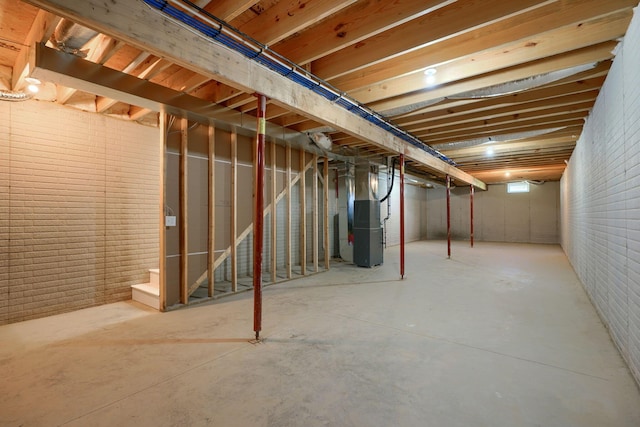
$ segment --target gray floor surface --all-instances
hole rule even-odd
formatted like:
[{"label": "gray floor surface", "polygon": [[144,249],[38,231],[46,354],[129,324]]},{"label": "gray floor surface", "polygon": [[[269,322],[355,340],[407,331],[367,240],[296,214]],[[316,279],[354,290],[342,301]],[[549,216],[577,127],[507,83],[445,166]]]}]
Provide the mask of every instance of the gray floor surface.
[{"label": "gray floor surface", "polygon": [[447,260],[444,242],[418,242],[407,245],[406,279],[399,281],[398,247],[385,250],[385,265],[370,269],[335,262],[329,272],[269,287],[264,290],[264,342],[253,345],[252,292],[162,314],[132,302],[118,303],[0,327],[0,426],[9,426],[563,426],[640,426],[640,392],[559,246],[479,243],[471,250],[464,242],[454,244],[452,259]]}]

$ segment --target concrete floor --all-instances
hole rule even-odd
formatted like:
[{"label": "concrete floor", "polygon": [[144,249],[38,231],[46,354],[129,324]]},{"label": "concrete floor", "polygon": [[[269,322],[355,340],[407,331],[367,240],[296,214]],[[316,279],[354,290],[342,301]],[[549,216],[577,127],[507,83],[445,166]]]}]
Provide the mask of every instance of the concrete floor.
[{"label": "concrete floor", "polygon": [[0,426],[9,426],[377,426],[640,426],[640,392],[558,246],[480,243],[472,250],[463,243],[453,244],[453,260],[446,260],[444,242],[420,242],[407,245],[407,278],[398,282],[398,248],[387,249],[384,267],[365,269],[337,263],[330,272],[266,288],[264,295],[264,343],[252,344],[252,293],[248,293],[161,315],[129,301],[57,316],[0,327]]}]

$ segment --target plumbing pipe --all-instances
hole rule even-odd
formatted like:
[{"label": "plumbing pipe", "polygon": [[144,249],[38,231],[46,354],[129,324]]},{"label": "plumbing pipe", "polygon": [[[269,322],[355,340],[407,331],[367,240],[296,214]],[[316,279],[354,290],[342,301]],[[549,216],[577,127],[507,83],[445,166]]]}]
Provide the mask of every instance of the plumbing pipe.
[{"label": "plumbing pipe", "polygon": [[259,335],[261,330],[262,310],[262,261],[263,239],[263,223],[264,197],[265,145],[266,121],[266,97],[260,94],[256,94],[258,99],[257,120],[257,142],[255,166],[255,206],[253,246],[253,275],[254,297],[254,330],[256,340],[259,340]]},{"label": "plumbing pipe", "polygon": [[447,250],[448,258],[452,257],[451,256],[451,233],[450,210],[450,196],[451,178],[448,174],[446,177],[446,199],[447,221]]},{"label": "plumbing pipe", "polygon": [[404,154],[400,154],[400,269],[401,279],[404,279],[405,271],[405,234],[404,211],[404,173],[405,171]]}]

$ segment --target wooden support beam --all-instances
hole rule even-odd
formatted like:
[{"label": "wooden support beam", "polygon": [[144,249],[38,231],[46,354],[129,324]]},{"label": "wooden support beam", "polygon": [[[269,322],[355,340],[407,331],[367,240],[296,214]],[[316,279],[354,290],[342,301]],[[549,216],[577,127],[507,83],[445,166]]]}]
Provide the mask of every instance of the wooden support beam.
[{"label": "wooden support beam", "polygon": [[271,142],[271,215],[271,279],[272,283],[275,283],[277,278],[277,203],[276,199],[277,195],[277,180],[276,157],[276,144],[273,139]]},{"label": "wooden support beam", "polygon": [[312,225],[313,223],[312,242],[313,266],[315,272],[319,272],[319,265],[318,256],[319,234],[318,229],[319,225],[318,206],[318,156],[314,153],[313,160],[313,177],[312,200],[313,205],[312,208]]},{"label": "wooden support beam", "polygon": [[259,0],[218,0],[209,2],[203,9],[224,21],[229,22],[240,15],[259,1]]},{"label": "wooden support beam", "polygon": [[[491,24],[416,49],[403,52],[399,51],[396,55],[387,56],[385,60],[376,60],[372,57],[360,59],[359,64],[349,61],[340,63],[339,52],[332,56],[333,70],[313,68],[320,77],[326,78],[330,75],[342,74],[338,78],[330,80],[332,84],[347,92],[428,67],[438,67],[458,58],[467,57],[478,52],[485,52],[504,46],[516,40],[538,40],[538,35],[566,26],[572,26],[579,30],[584,22],[606,14],[632,7],[637,4],[637,0],[613,0],[605,2],[601,0],[566,0],[548,2],[542,7],[536,8],[510,19],[500,20]],[[371,55],[376,55],[376,49],[368,49]],[[346,53],[353,53],[353,47],[350,52],[347,48]],[[368,41],[375,44],[376,40],[372,39]]]},{"label": "wooden support beam", "polygon": [[[98,96],[96,100],[96,112],[100,113],[105,111],[114,105],[118,102],[117,100],[101,96]],[[147,52],[142,52],[121,71],[124,73],[130,73],[151,55]]]},{"label": "wooden support beam", "polygon": [[208,127],[208,256],[207,261],[208,297],[214,297],[215,270],[214,266],[215,260],[215,228],[216,224],[215,219],[215,125],[211,122]]},{"label": "wooden support beam", "polygon": [[299,202],[300,222],[299,226],[300,228],[300,246],[299,251],[301,271],[301,275],[306,275],[306,196],[306,172],[304,169],[304,165],[306,161],[306,154],[303,150],[299,150],[299,163],[301,171],[300,186],[300,198]]},{"label": "wooden support beam", "polygon": [[321,1],[309,1],[303,3],[304,7],[300,7],[300,3],[287,1],[279,2],[254,18],[239,26],[239,29],[265,45],[272,45],[305,28],[310,26],[319,21],[356,2],[356,0],[325,0]]},{"label": "wooden support beam", "polygon": [[62,18],[43,10],[39,10],[26,38],[22,44],[29,47],[23,47],[17,57],[13,65],[11,86],[14,91],[21,91],[25,86],[25,79],[30,76],[32,70],[30,60],[32,47],[35,43],[39,43],[48,40]]},{"label": "wooden support beam", "polygon": [[[376,110],[382,112],[402,106],[414,104],[450,96],[465,92],[489,87],[493,85],[502,84],[542,74],[606,60],[613,57],[612,52],[617,44],[614,40],[560,55],[535,61],[518,66],[493,72],[476,78],[460,81],[423,92],[419,92],[394,99],[384,100],[371,104]],[[376,98],[381,95],[376,91],[371,97]],[[452,178],[459,179],[452,174]]]},{"label": "wooden support beam", "polygon": [[[527,49],[531,41],[528,39],[515,42],[474,55],[472,59],[466,58],[458,59],[438,66],[435,84],[439,86],[444,86],[496,71],[527,64],[532,64],[539,60],[545,60],[562,59],[564,55],[575,50],[575,39],[579,37],[583,44],[583,50],[611,40],[623,36],[632,16],[632,11],[625,11],[616,15],[616,19],[611,22],[590,21],[579,27],[571,27],[549,32],[543,40],[539,40],[535,50]],[[354,97],[364,103],[368,103],[403,95],[424,87],[424,73],[422,68],[409,73],[368,87],[348,92]],[[487,86],[491,86],[503,82],[497,81]],[[559,67],[552,71],[564,69]],[[505,55],[504,51],[511,52]],[[604,58],[609,59],[612,55]]]},{"label": "wooden support beam", "polygon": [[[104,34],[100,34],[91,41],[91,47],[86,59],[97,64],[103,64],[115,54],[125,44]],[[58,86],[56,102],[60,104],[65,104],[77,91],[77,89],[62,86]]]},{"label": "wooden support beam", "polygon": [[323,178],[324,176],[323,186],[324,206],[323,211],[324,215],[323,226],[324,264],[326,270],[330,269],[330,256],[329,233],[329,223],[330,219],[329,214],[329,185],[330,181],[329,176],[329,159],[325,157],[323,164]]},{"label": "wooden support beam", "polygon": [[159,226],[159,308],[161,312],[166,311],[166,233],[165,221],[166,179],[166,171],[167,167],[166,156],[167,141],[168,127],[167,114],[161,113],[159,119],[159,127],[160,131],[159,140],[159,147],[158,147],[160,159],[159,182],[159,216],[160,214]]},{"label": "wooden support beam", "polygon": [[188,304],[188,203],[188,119],[182,117],[180,132],[180,153],[179,176],[179,208],[180,216],[179,226],[180,276],[179,284],[180,286],[180,303]]},{"label": "wooden support beam", "polygon": [[292,187],[291,178],[291,165],[292,161],[291,154],[291,146],[287,144],[286,149],[286,189],[287,221],[286,226],[287,230],[286,251],[286,258],[285,262],[286,266],[286,277],[291,280],[292,274],[292,252],[291,248],[292,244],[291,240],[292,234],[292,223],[291,218],[292,208],[291,191]]},{"label": "wooden support beam", "polygon": [[231,222],[230,226],[231,232],[231,275],[232,291],[237,293],[237,265],[238,261],[237,256],[237,133],[235,127],[231,132],[230,136],[231,152]]},{"label": "wooden support beam", "polygon": [[[160,12],[150,13],[148,6],[142,2],[131,2],[127,0],[113,0],[106,2],[99,0],[25,0],[29,3],[57,14],[126,42],[137,48],[159,57],[167,58],[179,65],[248,93],[261,93],[276,102],[313,119],[395,153],[401,153],[410,159],[437,172],[449,174],[458,181],[471,184],[486,190],[485,184],[470,175],[415,147],[380,127],[373,126],[366,120],[348,111],[318,94],[314,93],[239,53],[197,34]],[[197,39],[206,44],[207,49],[201,49]]]},{"label": "wooden support beam", "polygon": [[371,1],[359,1],[335,14],[312,27],[307,28],[291,37],[277,44],[275,48],[280,54],[298,64],[305,64],[357,44],[358,42],[367,40],[394,27],[429,13],[452,2],[440,0],[404,0],[391,2]]}]

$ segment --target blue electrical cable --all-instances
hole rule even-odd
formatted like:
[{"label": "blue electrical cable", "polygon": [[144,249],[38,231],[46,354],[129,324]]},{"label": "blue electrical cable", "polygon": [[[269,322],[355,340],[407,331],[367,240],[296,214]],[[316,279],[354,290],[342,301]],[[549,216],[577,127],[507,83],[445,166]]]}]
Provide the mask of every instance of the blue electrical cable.
[{"label": "blue electrical cable", "polygon": [[[168,0],[141,0],[148,5],[168,15],[223,45],[253,60],[296,83],[333,102],[352,113],[389,132],[406,142],[453,166],[458,166],[454,161],[423,142],[418,138],[392,124],[377,113],[354,100],[349,99],[320,79],[310,77],[308,73],[292,62],[274,52],[270,51],[266,46],[230,27],[225,23],[187,0],[181,0],[186,4],[209,16],[219,24],[221,28],[215,28],[197,19],[185,12],[169,4]],[[257,47],[253,47],[222,32],[223,25]],[[279,61],[264,54],[265,51],[277,56]]]}]

